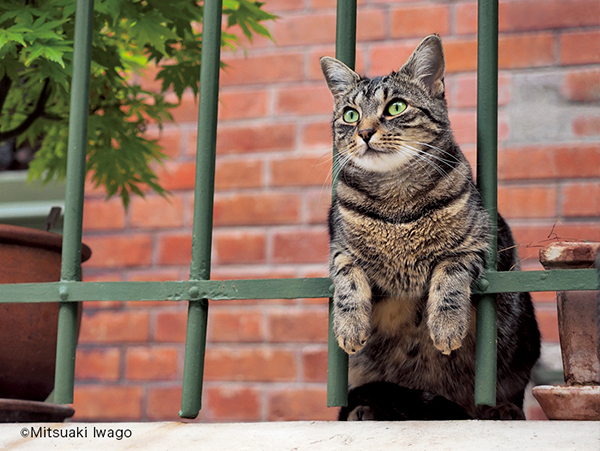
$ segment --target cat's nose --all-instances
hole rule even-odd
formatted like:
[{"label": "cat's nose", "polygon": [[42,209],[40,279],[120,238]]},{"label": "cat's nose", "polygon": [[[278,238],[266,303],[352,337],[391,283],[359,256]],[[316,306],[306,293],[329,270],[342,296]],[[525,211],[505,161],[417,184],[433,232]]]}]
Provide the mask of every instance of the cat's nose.
[{"label": "cat's nose", "polygon": [[364,143],[368,143],[372,136],[374,135],[375,131],[373,128],[366,128],[368,129],[363,129],[358,131],[359,136],[366,142]]}]

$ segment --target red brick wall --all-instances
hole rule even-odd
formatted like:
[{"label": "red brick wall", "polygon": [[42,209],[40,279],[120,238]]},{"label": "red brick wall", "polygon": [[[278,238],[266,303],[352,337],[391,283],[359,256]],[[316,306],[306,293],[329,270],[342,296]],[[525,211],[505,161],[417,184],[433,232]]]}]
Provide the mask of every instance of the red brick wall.
[{"label": "red brick wall", "polygon": [[[213,278],[273,278],[325,276],[328,245],[325,223],[330,196],[331,136],[329,125],[332,102],[317,64],[320,56],[334,54],[335,2],[331,0],[267,0],[266,9],[280,16],[270,27],[275,43],[259,37],[234,54],[223,55],[228,67],[222,73],[214,219]],[[537,248],[555,237],[600,240],[600,57],[600,3],[596,0],[517,0],[500,2],[499,204],[514,230],[525,269],[538,269]],[[336,411],[326,407],[326,362],[327,306],[325,300],[211,302],[201,421],[253,421],[335,419]],[[165,302],[90,302],[85,305],[76,364],[75,420],[174,420],[179,417],[187,303]],[[190,258],[197,106],[189,92],[175,113],[176,123],[166,127],[159,137],[170,159],[160,171],[161,183],[174,194],[167,201],[150,193],[146,199],[134,199],[126,212],[116,200],[105,201],[100,192],[88,189],[84,222],[86,243],[93,248],[93,257],[84,266],[84,280],[134,281],[187,279]],[[476,6],[474,1],[421,1],[359,0],[357,71],[375,76],[398,68],[422,37],[435,31],[443,36],[447,61],[447,94],[454,134],[470,160],[474,162],[476,134]],[[534,295],[545,342],[557,342],[556,312],[552,293]]]}]

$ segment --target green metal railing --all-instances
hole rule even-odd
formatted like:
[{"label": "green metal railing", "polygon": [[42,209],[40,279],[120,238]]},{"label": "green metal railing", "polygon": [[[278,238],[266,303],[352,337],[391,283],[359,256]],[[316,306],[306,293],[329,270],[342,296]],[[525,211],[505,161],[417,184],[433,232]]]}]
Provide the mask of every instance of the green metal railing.
[{"label": "green metal railing", "polygon": [[[189,281],[155,282],[81,282],[81,266],[80,262],[85,165],[93,0],[77,0],[73,83],[72,87],[66,199],[61,281],[49,283],[0,285],[0,302],[60,302],[54,399],[55,403],[73,403],[73,397],[77,315],[77,303],[84,301],[189,301],[182,398],[180,417],[195,418],[200,410],[208,307],[208,300],[215,301],[235,299],[332,298],[333,288],[328,278],[211,281],[210,267],[218,95],[222,0],[208,0],[204,1],[203,44],[198,127],[197,160],[191,264]],[[481,295],[477,311],[476,404],[495,405],[496,359],[495,294],[502,292],[571,290],[595,290],[599,284],[595,270],[562,270],[523,272],[495,272],[496,233],[494,229],[487,272],[473,292]],[[479,0],[478,70],[478,181],[486,207],[494,220],[496,216],[497,107],[498,0]],[[336,57],[354,68],[356,32],[356,0],[338,0],[336,43]],[[347,400],[347,355],[338,347],[330,326],[328,368],[328,406],[345,405]]]},{"label": "green metal railing", "polygon": [[[497,143],[498,47],[498,1],[479,1],[478,10],[477,121],[477,183],[482,196],[483,203],[490,216],[490,249],[486,263],[487,271],[497,270]],[[477,336],[475,376],[475,399],[477,405],[495,405],[496,393],[497,336],[496,313],[496,300],[494,294],[484,294],[479,297],[477,308]]]}]

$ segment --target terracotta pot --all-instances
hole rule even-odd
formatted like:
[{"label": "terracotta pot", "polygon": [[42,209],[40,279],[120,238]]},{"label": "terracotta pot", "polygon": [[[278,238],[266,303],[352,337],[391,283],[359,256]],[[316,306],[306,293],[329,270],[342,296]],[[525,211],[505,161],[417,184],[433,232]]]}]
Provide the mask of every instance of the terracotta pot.
[{"label": "terracotta pot", "polygon": [[[557,308],[560,343],[566,386],[534,386],[533,393],[549,419],[578,420],[600,420],[600,368],[599,327],[600,300],[598,291],[558,291],[557,296]],[[540,249],[540,261],[546,269],[560,269],[593,268],[596,257],[600,251],[600,243],[567,242],[569,243],[555,243]]]},{"label": "terracotta pot", "polygon": [[[58,303],[39,303],[11,304],[1,303],[0,308],[0,398],[6,398],[36,401],[44,401],[50,394],[54,386],[54,380],[58,315]],[[0,283],[24,283],[60,281],[62,238],[59,234],[21,227],[0,224]],[[92,253],[88,246],[82,245],[82,261],[88,260]]]}]

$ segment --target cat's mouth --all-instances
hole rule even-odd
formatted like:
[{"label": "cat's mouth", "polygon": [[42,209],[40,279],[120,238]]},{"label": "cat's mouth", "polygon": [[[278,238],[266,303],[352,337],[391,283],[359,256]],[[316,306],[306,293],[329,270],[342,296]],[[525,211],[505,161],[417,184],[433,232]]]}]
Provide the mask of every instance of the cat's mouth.
[{"label": "cat's mouth", "polygon": [[387,151],[381,150],[376,149],[370,146],[367,146],[363,154],[364,155],[371,155],[375,156],[376,155],[381,155],[389,153]]}]

